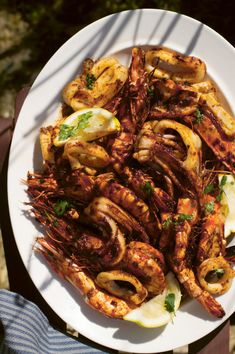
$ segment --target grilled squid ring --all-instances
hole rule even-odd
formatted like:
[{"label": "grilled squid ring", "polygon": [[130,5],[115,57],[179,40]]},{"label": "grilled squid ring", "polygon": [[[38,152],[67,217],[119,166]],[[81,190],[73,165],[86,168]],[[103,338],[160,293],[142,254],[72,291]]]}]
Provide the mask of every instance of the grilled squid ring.
[{"label": "grilled squid ring", "polygon": [[186,89],[190,89],[198,93],[208,94],[209,93],[214,93],[216,92],[216,88],[215,87],[211,81],[206,80],[206,81],[199,82],[191,85],[190,88],[187,86],[186,85]]},{"label": "grilled squid ring", "polygon": [[54,164],[55,160],[54,159],[54,153],[52,149],[51,149],[53,145],[52,134],[52,127],[47,127],[45,128],[41,128],[40,131],[40,135],[39,140],[40,138],[40,144],[43,161],[46,162],[53,164]]},{"label": "grilled squid ring", "polygon": [[[128,273],[121,270],[113,270],[111,271],[101,272],[97,275],[96,280],[97,285],[106,290],[111,294],[123,299],[131,302],[137,305],[143,302],[148,295],[148,291],[134,275]],[[127,286],[120,286],[116,281],[127,283]]]},{"label": "grilled squid ring", "polygon": [[[226,293],[230,288],[232,284],[233,277],[235,277],[235,271],[231,267],[229,263],[221,256],[213,258],[209,258],[203,261],[199,266],[197,270],[197,274],[199,282],[203,289],[208,291],[209,293],[214,294],[220,295]],[[215,282],[211,282],[207,281],[206,277],[210,275],[210,273],[216,273],[219,269],[221,276],[216,276]]]},{"label": "grilled squid ring", "polygon": [[[162,168],[171,179],[177,187],[184,191],[190,193],[189,189],[185,188],[177,177],[177,171],[181,170],[181,173],[186,174],[191,184],[197,193],[201,193],[202,186],[201,185],[201,179],[198,177],[201,169],[201,140],[199,136],[194,133],[191,129],[180,123],[170,120],[165,119],[160,121],[149,121],[144,124],[136,140],[135,152],[132,156],[142,164],[156,164]],[[168,148],[171,143],[174,148],[175,140],[172,141],[172,135],[167,134],[167,130],[175,130],[182,138],[187,153],[186,158],[177,156],[170,152]],[[173,160],[175,166],[169,163],[169,159]],[[180,149],[179,152],[181,156]]]},{"label": "grilled squid ring", "polygon": [[115,221],[121,230],[123,230],[125,234],[137,233],[139,238],[145,242],[149,244],[149,238],[146,232],[142,226],[138,223],[136,219],[126,212],[116,204],[109,199],[104,197],[95,198],[85,210],[86,215],[90,215],[95,221],[97,211],[98,211],[109,217]]},{"label": "grilled squid ring", "polygon": [[[100,198],[95,198],[88,206],[84,211],[85,215],[87,215],[91,221],[93,221],[102,231],[104,235],[108,236],[108,238],[105,248],[104,246],[103,254],[100,253],[100,256],[102,256],[102,263],[111,266],[118,264],[123,258],[125,253],[126,245],[125,238],[114,219],[105,211],[105,205],[102,209],[102,198],[100,204]],[[103,198],[103,202],[106,202],[105,198]]]},{"label": "grilled squid ring", "polygon": [[198,58],[181,54],[167,48],[158,47],[147,51],[145,55],[146,69],[148,72],[152,72],[155,77],[163,79],[172,79],[179,82],[186,81],[190,83],[196,83],[204,80],[206,72],[206,67],[205,63]]},{"label": "grilled squid ring", "polygon": [[[116,58],[107,57],[94,62],[90,60],[89,64],[85,69],[83,73],[68,84],[66,86],[63,91],[63,100],[75,111],[85,107],[102,107],[116,95],[124,84],[128,75],[128,69],[121,65]],[[91,82],[87,81],[89,76]]]},{"label": "grilled squid ring", "polygon": [[218,121],[221,127],[225,133],[226,134],[230,137],[234,137],[235,135],[235,121],[233,117],[228,113],[218,101],[216,95],[212,92],[208,93],[205,93],[201,94],[200,99],[199,101],[201,105],[205,106],[211,111],[214,116]]},{"label": "grilled squid ring", "polygon": [[198,135],[195,134],[191,129],[184,125],[180,123],[170,120],[163,120],[155,122],[153,129],[155,133],[159,133],[162,135],[164,134],[165,130],[170,129],[175,130],[181,137],[187,150],[187,155],[186,159],[182,163],[182,167],[189,171],[193,171],[198,174],[200,171],[200,159],[201,149],[202,143],[201,145],[201,140]]},{"label": "grilled squid ring", "polygon": [[72,170],[75,170],[85,166],[93,168],[103,168],[107,166],[110,162],[110,158],[108,154],[105,149],[101,146],[97,144],[84,142],[74,138],[69,140],[64,147],[64,156],[69,160]]}]

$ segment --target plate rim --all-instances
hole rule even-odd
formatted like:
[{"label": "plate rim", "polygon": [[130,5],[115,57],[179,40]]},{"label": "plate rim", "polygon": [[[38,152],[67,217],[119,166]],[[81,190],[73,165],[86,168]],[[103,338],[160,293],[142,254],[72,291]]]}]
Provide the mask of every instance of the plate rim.
[{"label": "plate rim", "polygon": [[[159,9],[153,9],[148,8],[144,9],[128,10],[123,11],[113,14],[108,15],[89,24],[83,28],[66,41],[51,57],[46,64],[42,69],[33,84],[32,89],[37,81],[38,77],[48,64],[49,66],[53,61],[60,49],[66,45],[74,38],[80,34],[81,32],[89,30],[95,24],[104,22],[109,19],[118,14],[123,16],[128,13],[151,12],[165,13],[175,15],[177,15],[177,12]],[[10,218],[11,220],[14,237],[15,238],[18,250],[20,250],[16,236],[16,227],[13,218],[14,211],[12,209],[12,193],[10,185],[11,179],[11,168],[9,167],[8,170],[8,198]],[[206,30],[210,31],[222,41],[228,48],[232,49],[235,55],[235,50],[233,46],[223,37],[213,29],[208,26],[204,24],[203,25],[206,29]],[[183,18],[187,18],[188,20],[196,23],[197,24],[202,24],[201,22],[195,19],[183,14],[179,14]],[[10,152],[9,163],[10,167],[11,162],[12,152],[12,148],[15,143],[15,133],[14,131]],[[94,341],[105,346],[108,348],[123,350],[123,348],[112,347],[101,341],[100,342]],[[25,101],[22,107],[18,119],[18,122],[20,118],[21,113],[24,108],[28,103],[29,95]],[[38,288],[33,278],[29,271],[28,272],[33,282],[42,296],[43,296],[48,304],[47,300]],[[222,322],[220,321],[214,329],[218,327],[222,323],[227,319],[225,318]],[[171,350],[177,347],[169,347],[164,350]],[[49,303],[49,304],[57,314],[61,317],[53,307],[53,305]],[[156,350],[152,351],[146,351],[146,353],[156,353]],[[20,251],[20,255],[26,267],[25,261],[22,256]],[[125,348],[126,351],[131,352],[131,348]],[[201,338],[210,332],[210,329],[207,333],[200,337]],[[135,352],[142,353],[142,351],[138,351],[137,352],[135,348]],[[86,334],[83,335],[87,336],[90,340],[90,337]],[[17,128],[17,123],[16,125],[15,132]],[[80,329],[80,333],[83,333]],[[198,338],[192,341],[199,339]]]}]

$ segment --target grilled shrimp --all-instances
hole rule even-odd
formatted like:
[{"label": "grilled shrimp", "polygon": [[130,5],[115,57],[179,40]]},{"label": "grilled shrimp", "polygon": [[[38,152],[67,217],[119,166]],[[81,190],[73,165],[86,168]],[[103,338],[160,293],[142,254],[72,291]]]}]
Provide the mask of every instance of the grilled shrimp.
[{"label": "grilled shrimp", "polygon": [[123,170],[122,174],[123,178],[127,181],[128,184],[136,194],[138,196],[147,202],[149,202],[150,207],[153,203],[156,209],[162,212],[168,212],[173,210],[174,206],[174,201],[170,195],[165,191],[161,188],[156,186],[151,177],[140,169],[136,169],[126,166]]},{"label": "grilled shrimp", "polygon": [[71,259],[66,256],[60,249],[58,244],[55,246],[48,240],[44,238],[40,238],[36,240],[38,245],[39,246],[35,247],[35,251],[43,256],[58,275],[70,283],[82,294],[87,304],[91,306],[91,307],[109,317],[116,318],[123,318],[131,309],[127,302],[114,296],[108,294],[99,289],[96,285],[92,276],[81,266],[80,266]]},{"label": "grilled shrimp", "polygon": [[187,268],[181,268],[183,269],[176,271],[177,277],[180,282],[184,287],[190,296],[198,301],[204,308],[209,313],[213,316],[217,317],[218,318],[222,318],[225,314],[224,310],[220,304],[213,297],[208,291],[202,289],[198,284],[196,280],[195,275],[191,269]]},{"label": "grilled shrimp", "polygon": [[174,263],[176,268],[180,267],[186,263],[186,253],[190,242],[189,238],[191,231],[192,226],[197,223],[198,217],[198,204],[196,199],[194,200],[190,198],[184,197],[186,198],[179,198],[177,208],[177,212],[173,220],[172,218],[172,223],[174,223],[175,233],[175,239],[174,252],[172,258],[173,263]]},{"label": "grilled shrimp", "polygon": [[224,228],[225,216],[222,211],[220,202],[216,200],[216,197],[208,194],[203,196],[204,212],[204,217],[202,225],[202,230],[198,244],[197,257],[197,263],[199,264],[208,258],[217,257],[225,253],[226,242],[224,238]]},{"label": "grilled shrimp", "polygon": [[133,48],[132,53],[132,59],[128,74],[128,78],[123,93],[124,98],[119,107],[118,117],[121,123],[121,130],[119,134],[109,142],[114,169],[120,174],[122,170],[122,167],[132,152],[135,139],[135,135],[137,127],[141,126],[147,117],[149,109],[147,74],[144,68],[144,54],[142,49],[138,48]]},{"label": "grilled shrimp", "polygon": [[164,290],[166,286],[166,282],[164,272],[162,268],[162,256],[160,262],[158,261],[160,252],[156,250],[150,245],[144,245],[140,242],[133,241],[128,244],[126,248],[126,252],[122,262],[122,266],[127,270],[136,276],[141,278],[144,286],[152,296],[159,294]]},{"label": "grilled shrimp", "polygon": [[[189,235],[190,235],[192,226],[197,222],[198,215],[197,208],[198,205],[196,201],[193,204],[189,198],[184,199],[179,202],[177,210],[178,214],[176,217],[177,224],[175,226],[175,245],[173,253],[169,260],[172,268],[181,284],[182,284],[190,296],[194,298],[202,304],[202,305],[210,314],[219,318],[224,316],[225,313],[222,307],[207,291],[202,289],[198,284],[194,273],[192,269],[187,266],[186,258],[186,254],[189,243]],[[191,214],[187,214],[189,209],[193,212]],[[186,219],[184,215],[188,215]],[[186,207],[189,205],[190,208]]]},{"label": "grilled shrimp", "polygon": [[165,275],[167,272],[167,266],[165,260],[165,258],[161,252],[156,248],[148,244],[142,242],[136,241],[132,241],[129,245],[132,249],[139,250],[145,253],[145,254],[149,256],[158,263]]},{"label": "grilled shrimp", "polygon": [[29,193],[33,196],[37,192],[42,192],[51,194],[49,196],[59,197],[72,198],[83,203],[89,202],[94,196],[94,180],[93,176],[89,176],[82,171],[78,170],[72,172],[66,171],[66,175],[62,177],[58,175],[57,170],[50,174],[32,173],[28,172],[28,177],[26,183],[27,184]]}]

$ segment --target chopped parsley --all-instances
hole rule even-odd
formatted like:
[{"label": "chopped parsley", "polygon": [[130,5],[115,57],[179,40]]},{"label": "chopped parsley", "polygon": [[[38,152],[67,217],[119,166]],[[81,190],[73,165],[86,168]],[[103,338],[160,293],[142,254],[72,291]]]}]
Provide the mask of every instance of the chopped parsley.
[{"label": "chopped parsley", "polygon": [[58,220],[55,219],[53,222],[53,226],[56,227],[57,227],[59,223],[58,224]]},{"label": "chopped parsley", "polygon": [[225,272],[225,270],[221,268],[216,269],[214,270],[214,274],[216,275],[218,279],[221,279],[223,276]]},{"label": "chopped parsley", "polygon": [[165,301],[164,305],[167,311],[171,313],[173,312],[174,314],[175,308],[175,295],[174,293],[170,293],[166,295],[165,300]]},{"label": "chopped parsley", "polygon": [[223,193],[223,190],[220,190],[219,194],[216,196],[216,201],[221,202]]},{"label": "chopped parsley", "polygon": [[91,111],[89,111],[85,113],[78,116],[79,121],[78,121],[77,125],[73,126],[72,125],[64,124],[60,125],[60,130],[58,139],[61,140],[66,140],[71,137],[76,136],[78,130],[87,128],[89,124],[89,120],[92,116],[93,115]]},{"label": "chopped parsley", "polygon": [[92,116],[94,114],[90,111],[89,111],[85,113],[81,115],[80,114],[80,118],[78,124],[76,128],[77,130],[80,129],[84,129],[88,127],[89,124],[89,120]]},{"label": "chopped parsley", "polygon": [[195,122],[198,124],[200,124],[202,122],[203,118],[203,114],[198,108],[194,113],[194,115],[196,118]]},{"label": "chopped parsley", "polygon": [[179,216],[178,217],[180,221],[181,221],[188,220],[186,221],[192,220],[193,216],[189,214],[185,214],[181,213],[177,215]]},{"label": "chopped parsley", "polygon": [[58,200],[54,206],[54,208],[53,208],[57,216],[63,216],[66,210],[70,207],[70,203],[66,200]]},{"label": "chopped parsley", "polygon": [[149,87],[148,90],[148,94],[151,98],[152,97],[155,95],[154,88],[153,87]]},{"label": "chopped parsley", "polygon": [[214,212],[214,201],[212,201],[205,204],[205,210],[206,214],[210,214]]},{"label": "chopped parsley", "polygon": [[185,214],[181,213],[182,214],[178,214],[178,219],[174,221],[173,221],[172,217],[167,218],[165,221],[163,221],[162,225],[164,229],[168,228],[172,225],[176,226],[179,225],[181,221],[183,221],[188,220],[186,221],[192,220],[193,216],[189,214]]},{"label": "chopped parsley", "polygon": [[94,82],[96,81],[96,77],[92,74],[89,74],[89,72],[86,76],[86,87],[90,90],[94,89],[93,88]]},{"label": "chopped parsley", "polygon": [[173,222],[171,217],[170,217],[164,221],[162,225],[164,229],[165,227],[165,229],[171,226]]},{"label": "chopped parsley", "polygon": [[217,268],[219,269],[215,269],[210,271],[206,274],[205,280],[210,283],[215,283],[220,279],[222,278],[225,273],[225,270],[221,268]]},{"label": "chopped parsley", "polygon": [[65,124],[61,124],[63,125],[60,125],[60,130],[58,139],[61,140],[65,140],[74,135],[73,134],[75,128],[74,126],[70,126]]},{"label": "chopped parsley", "polygon": [[220,187],[221,189],[224,185],[225,187],[225,185],[227,181],[227,177],[228,176],[224,175],[223,176],[220,183]]},{"label": "chopped parsley", "polygon": [[153,188],[150,181],[147,181],[142,187],[142,188],[144,192],[147,196],[151,196],[152,193],[154,189]]},{"label": "chopped parsley", "polygon": [[205,194],[212,193],[210,192],[214,191],[215,186],[213,185],[215,184],[208,184],[204,189],[203,193]]},{"label": "chopped parsley", "polygon": [[222,197],[224,190],[223,192],[223,187],[224,187],[227,181],[227,176],[225,175],[223,175],[222,179],[221,179],[219,187],[220,189],[219,193],[216,198],[216,199],[219,203],[222,199]]}]

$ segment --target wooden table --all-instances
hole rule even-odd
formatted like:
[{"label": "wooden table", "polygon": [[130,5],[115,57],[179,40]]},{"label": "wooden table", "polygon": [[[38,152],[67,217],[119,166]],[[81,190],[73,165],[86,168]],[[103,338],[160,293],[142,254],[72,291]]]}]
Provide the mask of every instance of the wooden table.
[{"label": "wooden table", "polygon": [[[15,123],[20,111],[21,107],[28,92],[28,88],[24,88],[18,95],[16,99],[15,114],[15,118],[11,119],[6,119],[0,118],[0,172],[2,171],[0,178],[0,220],[5,254],[9,280],[10,290],[20,294],[29,300],[37,304],[42,311],[47,316],[52,326],[65,333],[66,329],[66,325],[62,319],[57,316],[44,300],[35,286],[32,281],[22,261],[16,245],[10,222],[7,197],[7,172],[9,147]],[[188,354],[229,354],[230,319],[211,333],[199,340],[188,345]],[[117,353],[117,351],[109,349],[92,342],[79,334],[79,341],[109,353]],[[167,351],[168,354],[173,353],[173,351]],[[183,327],[182,334],[183,336]]]}]

